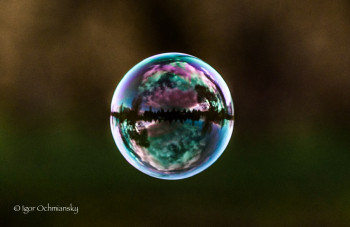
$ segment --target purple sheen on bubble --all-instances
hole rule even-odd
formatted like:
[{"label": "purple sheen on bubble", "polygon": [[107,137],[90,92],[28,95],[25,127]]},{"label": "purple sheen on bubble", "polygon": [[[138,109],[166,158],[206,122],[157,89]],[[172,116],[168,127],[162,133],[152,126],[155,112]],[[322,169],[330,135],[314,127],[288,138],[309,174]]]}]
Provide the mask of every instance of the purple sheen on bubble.
[{"label": "purple sheen on bubble", "polygon": [[126,160],[137,169],[146,174],[156,178],[173,180],[190,177],[204,170],[214,163],[224,151],[230,139],[233,129],[234,121],[233,117],[234,113],[233,102],[228,87],[218,72],[205,62],[193,56],[179,53],[166,53],[150,57],[135,65],[123,78],[118,85],[112,98],[110,119],[112,133],[117,146]]}]

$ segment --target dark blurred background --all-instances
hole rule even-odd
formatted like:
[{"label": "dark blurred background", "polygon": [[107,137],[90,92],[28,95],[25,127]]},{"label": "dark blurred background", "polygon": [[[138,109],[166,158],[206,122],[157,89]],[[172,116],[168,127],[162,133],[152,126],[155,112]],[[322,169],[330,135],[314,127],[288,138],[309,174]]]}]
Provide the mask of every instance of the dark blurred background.
[{"label": "dark blurred background", "polygon": [[[303,1],[250,0],[246,1],[215,1],[211,0],[191,1],[111,1],[90,0],[86,1],[4,0],[0,4],[0,225],[26,223],[30,224],[90,226],[320,226],[350,226],[350,152],[349,146],[350,112],[350,3],[346,0],[324,1],[315,0]],[[136,170],[126,162],[115,146],[109,127],[110,102],[115,88],[125,73],[142,59],[163,52],[184,52],[201,58],[221,73],[230,88],[235,106],[235,129],[228,148],[213,166],[196,176],[181,181],[165,181],[149,177]],[[70,203],[79,207],[79,214],[75,215],[69,212],[23,213],[13,211],[13,205],[35,206],[48,203],[67,207]]]}]

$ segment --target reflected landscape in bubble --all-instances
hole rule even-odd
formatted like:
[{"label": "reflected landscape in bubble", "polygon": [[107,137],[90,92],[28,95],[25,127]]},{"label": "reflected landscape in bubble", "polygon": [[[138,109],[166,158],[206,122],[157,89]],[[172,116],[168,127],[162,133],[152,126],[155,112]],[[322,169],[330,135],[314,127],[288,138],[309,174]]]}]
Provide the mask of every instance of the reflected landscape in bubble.
[{"label": "reflected landscape in bubble", "polygon": [[190,55],[178,53],[166,53],[147,58],[136,65],[125,75],[117,87],[112,100],[111,109],[111,127],[113,136],[119,150],[129,163],[144,173],[157,178],[166,179],[183,179],[194,175],[204,170],[216,161],[223,152],[229,142],[233,129],[233,102],[228,87],[220,75],[213,68],[203,61]]}]

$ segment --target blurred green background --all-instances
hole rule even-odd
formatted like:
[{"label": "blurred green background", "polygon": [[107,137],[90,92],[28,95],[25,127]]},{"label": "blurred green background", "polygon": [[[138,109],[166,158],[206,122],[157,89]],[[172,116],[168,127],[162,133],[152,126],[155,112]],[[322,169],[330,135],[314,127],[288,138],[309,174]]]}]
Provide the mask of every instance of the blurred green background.
[{"label": "blurred green background", "polygon": [[[2,0],[0,6],[0,225],[30,224],[56,226],[68,225],[83,226],[314,226],[350,226],[350,151],[349,147],[350,111],[350,5],[348,0],[322,1],[278,1],[274,0],[222,1],[205,0],[199,1],[107,1],[86,1]],[[129,165],[116,148],[109,127],[110,102],[115,88],[125,73],[142,59],[163,52],[183,52],[199,57],[219,71],[230,87],[235,106],[235,129],[228,148],[213,166],[196,176],[181,181],[165,181],[146,176]],[[13,211],[13,205],[37,206],[48,203],[67,207],[71,203],[79,208],[79,214],[75,215],[69,212],[23,213]]]}]

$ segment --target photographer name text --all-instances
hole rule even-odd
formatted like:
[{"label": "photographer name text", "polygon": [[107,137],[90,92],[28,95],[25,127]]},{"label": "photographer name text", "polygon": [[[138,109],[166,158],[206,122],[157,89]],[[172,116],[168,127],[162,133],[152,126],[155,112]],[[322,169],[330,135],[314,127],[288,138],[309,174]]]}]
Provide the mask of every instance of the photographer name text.
[{"label": "photographer name text", "polygon": [[68,206],[61,206],[59,205],[53,206],[48,203],[44,205],[31,206],[21,205],[15,205],[13,208],[14,211],[23,213],[24,214],[28,214],[32,212],[71,212],[74,214],[78,214],[79,210],[78,206],[73,206],[72,203]]}]

